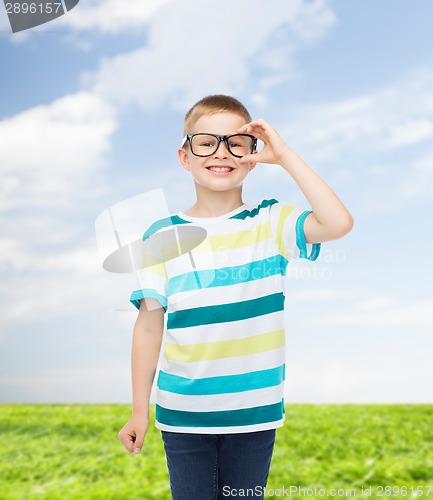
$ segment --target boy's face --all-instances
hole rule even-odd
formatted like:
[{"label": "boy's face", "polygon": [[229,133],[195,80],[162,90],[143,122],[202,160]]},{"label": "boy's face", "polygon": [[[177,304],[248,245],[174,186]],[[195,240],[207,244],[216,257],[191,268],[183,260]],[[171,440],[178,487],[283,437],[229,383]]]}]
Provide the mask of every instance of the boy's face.
[{"label": "boy's face", "polygon": [[[241,186],[249,171],[255,167],[255,162],[240,164],[240,159],[232,155],[228,150],[224,142],[222,140],[215,154],[207,157],[199,157],[192,154],[189,143],[178,150],[178,156],[181,166],[186,170],[190,171],[196,183],[214,191],[224,191]],[[225,135],[236,134],[238,129],[246,123],[244,118],[240,115],[227,112],[222,112],[216,114],[203,116],[199,118],[188,132],[189,134],[202,133],[211,133],[221,135]],[[211,167],[230,167],[234,169],[231,172],[223,173],[212,171]]]}]

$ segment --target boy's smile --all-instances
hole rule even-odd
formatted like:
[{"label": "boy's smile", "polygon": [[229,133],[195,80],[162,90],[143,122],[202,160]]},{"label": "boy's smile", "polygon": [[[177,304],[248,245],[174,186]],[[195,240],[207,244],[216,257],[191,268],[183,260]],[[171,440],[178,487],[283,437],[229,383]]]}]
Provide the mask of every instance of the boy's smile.
[{"label": "boy's smile", "polygon": [[211,167],[206,167],[206,169],[216,174],[217,175],[227,175],[234,171],[234,167],[226,166],[209,166]]}]

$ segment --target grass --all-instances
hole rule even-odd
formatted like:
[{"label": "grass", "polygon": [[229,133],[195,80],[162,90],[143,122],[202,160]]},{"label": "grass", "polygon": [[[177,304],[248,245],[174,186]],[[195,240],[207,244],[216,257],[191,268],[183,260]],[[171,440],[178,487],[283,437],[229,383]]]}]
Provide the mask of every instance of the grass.
[{"label": "grass", "polygon": [[[287,494],[286,498],[321,498],[333,488],[342,490],[352,489],[352,493],[340,491],[339,498],[365,498],[361,492],[372,486],[371,498],[411,498],[418,487],[418,495],[433,499],[433,405],[410,404],[380,405],[295,404],[286,406],[286,423],[278,431],[267,488],[269,497],[279,498]],[[160,431],[154,427],[154,405],[151,411],[151,423],[141,454],[128,454],[116,436],[131,415],[131,406],[126,404],[18,405],[0,405],[0,500],[7,500],[82,500],[86,499],[115,500],[170,500],[169,480]],[[301,488],[324,488],[320,494]]]}]

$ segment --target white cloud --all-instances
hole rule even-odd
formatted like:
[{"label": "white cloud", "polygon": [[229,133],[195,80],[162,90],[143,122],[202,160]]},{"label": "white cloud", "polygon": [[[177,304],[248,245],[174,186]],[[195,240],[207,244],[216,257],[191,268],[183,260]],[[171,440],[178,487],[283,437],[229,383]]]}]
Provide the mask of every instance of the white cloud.
[{"label": "white cloud", "polygon": [[[0,211],[9,216],[0,219],[0,268],[6,277],[7,287],[2,288],[2,302],[0,307],[4,321],[40,320],[82,310],[91,298],[97,296],[97,280],[92,280],[92,271],[102,268],[97,259],[96,241],[88,236],[88,231],[79,218],[97,194],[105,193],[106,185],[101,173],[109,147],[109,139],[117,125],[113,109],[94,94],[84,91],[55,100],[51,105],[37,106],[0,122],[0,152],[1,186]],[[87,279],[81,277],[87,273]]]},{"label": "white cloud", "polygon": [[409,169],[409,173],[399,185],[399,194],[402,200],[427,199],[433,200],[433,149],[430,153],[420,156],[412,162]]},{"label": "white cloud", "polygon": [[419,69],[390,87],[367,94],[343,100],[316,104],[308,109],[303,109],[293,121],[282,129],[282,134],[286,137],[290,137],[297,146],[309,152],[309,156],[312,160],[331,162],[341,157],[348,151],[359,153],[366,153],[398,149],[417,144],[433,137],[433,68],[427,66]]},{"label": "white cloud", "polygon": [[[128,355],[126,360],[112,363],[107,366],[95,364],[88,366],[84,365],[71,367],[51,368],[42,367],[31,374],[17,373],[9,375],[0,375],[0,388],[1,396],[0,403],[90,403],[94,404],[101,403],[132,403],[131,368],[129,355],[132,332],[132,327],[130,335],[124,340],[128,347]],[[152,405],[155,401],[156,385],[158,376],[158,372],[154,378],[149,401]],[[115,347],[122,345],[117,339],[110,339],[104,338],[105,343],[113,340]]]},{"label": "white cloud", "polygon": [[64,30],[69,27],[72,31],[72,36],[67,34],[67,39],[75,45],[85,50],[89,42],[81,39],[83,32],[111,35],[135,32],[141,34],[143,29],[148,23],[156,11],[174,0],[124,0],[120,2],[115,0],[81,0],[73,9],[62,16],[49,22],[21,32],[16,33],[12,32],[4,6],[0,2],[0,32],[10,33],[9,42],[14,43],[23,43],[28,41],[33,34],[48,32],[54,30]]},{"label": "white cloud", "polygon": [[[356,213],[394,212],[409,202],[433,198],[433,152],[430,145],[433,139],[433,66],[424,66],[413,71],[388,87],[363,95],[351,98],[305,106],[297,113],[293,110],[291,122],[277,128],[293,149],[305,159],[319,174],[323,165],[332,165],[332,170],[326,169],[328,182],[337,189],[342,185],[346,191],[352,189],[354,193],[352,208],[357,198]],[[429,147],[429,152],[422,151],[425,146]]]},{"label": "white cloud", "polygon": [[[270,41],[277,31],[282,28],[283,44],[272,45],[274,75],[265,74],[264,78],[281,75],[283,68],[288,66],[299,46],[320,38],[336,20],[325,0],[316,0],[312,2],[274,0],[272,9],[261,1],[240,1],[236,2],[222,1],[215,8],[215,3],[208,0],[200,2],[200,9],[195,1],[187,0],[162,7],[155,13],[149,26],[148,39],[146,46],[126,54],[103,60],[98,71],[93,74],[83,75],[83,84],[89,85],[106,99],[123,105],[136,103],[145,108],[154,108],[167,100],[176,107],[188,104],[205,93],[236,93],[246,88],[254,64],[260,65]],[[260,86],[261,81],[255,80],[254,87]],[[282,50],[284,57],[278,57]]]},{"label": "white cloud", "polygon": [[[40,272],[30,272],[18,274],[0,286],[0,312],[3,324],[35,324],[55,318],[64,318],[79,314],[83,314],[94,309],[110,311],[121,310],[126,315],[125,309],[134,312],[134,307],[129,301],[130,292],[138,288],[138,281],[134,275],[114,275],[102,271],[95,258],[88,263],[89,270],[84,270],[85,265],[77,260],[70,266],[63,259],[54,265],[52,270],[44,269]],[[103,327],[104,321],[101,317],[101,322],[98,328]],[[4,331],[2,335],[8,334]]]},{"label": "white cloud", "polygon": [[325,300],[348,300],[352,298],[356,298],[365,296],[369,296],[369,292],[367,290],[357,289],[336,289],[323,287],[321,288],[301,289],[297,291],[286,293],[287,299],[290,303],[295,300],[300,301],[307,301],[316,300],[320,301]]},{"label": "white cloud", "polygon": [[0,135],[2,139],[0,149],[0,168],[2,172],[2,195],[0,203],[0,211],[28,207],[57,207],[67,205],[69,196],[74,194],[74,189],[82,189],[94,181],[104,162],[104,156],[110,147],[109,138],[117,126],[113,109],[99,97],[86,91],[56,99],[51,105],[39,105],[0,122]]},{"label": "white cloud", "polygon": [[433,326],[433,301],[429,299],[410,304],[396,304],[397,301],[391,298],[385,300],[382,298],[378,298],[375,304],[373,300],[369,303],[362,302],[359,306],[351,311],[307,319],[302,323],[307,326],[337,326],[364,325],[374,327],[386,327],[395,326],[404,327]]},{"label": "white cloud", "polygon": [[406,356],[398,353],[394,354],[390,353],[381,359],[380,364],[375,364],[365,358],[364,366],[355,366],[352,361],[350,365],[343,362],[331,362],[322,367],[300,365],[296,363],[288,363],[286,368],[285,398],[287,403],[293,402],[297,403],[338,404],[344,403],[365,404],[422,403],[432,403],[431,381],[433,376],[432,367],[427,363],[418,363],[413,361],[413,357]]},{"label": "white cloud", "polygon": [[387,296],[379,296],[377,297],[371,298],[358,303],[357,308],[363,311],[373,311],[382,309],[386,307],[397,306],[397,301],[398,302],[395,298]]},{"label": "white cloud", "polygon": [[[131,400],[130,367],[128,362],[121,362],[108,366],[78,366],[70,368],[54,368],[38,371],[31,374],[15,374],[0,376],[0,384],[2,395],[2,403],[85,403],[124,402]],[[117,397],[117,401],[113,400]]]},{"label": "white cloud", "polygon": [[79,4],[65,15],[55,21],[59,25],[67,26],[79,32],[86,31],[97,31],[103,34],[115,34],[123,32],[130,33],[135,30],[139,31],[147,24],[157,10],[166,5],[173,2],[173,0],[123,0],[120,2],[116,0],[82,0]]},{"label": "white cloud", "polygon": [[[97,252],[96,243],[93,239],[89,241],[78,241],[74,247],[60,248],[53,243],[49,244],[43,240],[44,235],[43,232],[37,242],[37,235],[31,239],[31,243],[12,238],[5,238],[1,240],[2,244],[2,253],[0,263],[7,267],[11,267],[17,271],[36,271],[48,272],[54,270],[69,272],[80,273],[92,272],[101,267],[101,263]],[[47,226],[52,225],[52,221],[48,221]],[[62,235],[62,243],[64,243],[65,235]]]}]

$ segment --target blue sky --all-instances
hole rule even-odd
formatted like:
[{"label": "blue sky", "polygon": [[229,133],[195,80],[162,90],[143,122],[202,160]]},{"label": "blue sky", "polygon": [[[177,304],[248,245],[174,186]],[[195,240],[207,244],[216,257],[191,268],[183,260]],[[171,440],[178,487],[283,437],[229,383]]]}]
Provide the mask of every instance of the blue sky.
[{"label": "blue sky", "polygon": [[[0,315],[0,401],[15,403],[131,402],[130,349],[136,311],[129,302],[130,291],[137,288],[136,276],[107,273],[103,270],[95,236],[95,218],[113,204],[160,189],[171,213],[191,207],[195,200],[192,180],[177,162],[176,151],[181,139],[183,115],[196,100],[210,93],[229,93],[243,101],[254,118],[265,117],[281,134],[293,150],[331,186],[355,218],[353,231],[340,240],[323,243],[321,256],[313,263],[293,263],[287,284],[287,350],[286,401],[325,403],[432,403],[433,308],[430,217],[433,197],[433,121],[432,2],[419,0],[415,4],[403,1],[220,1],[217,6],[211,1],[82,0],[72,11],[51,23],[13,35],[2,4],[0,10],[1,105],[0,110]],[[277,165],[258,165],[245,181],[242,198],[250,203],[273,197],[309,209],[306,198],[291,177]],[[150,216],[143,205],[143,221]]]}]

